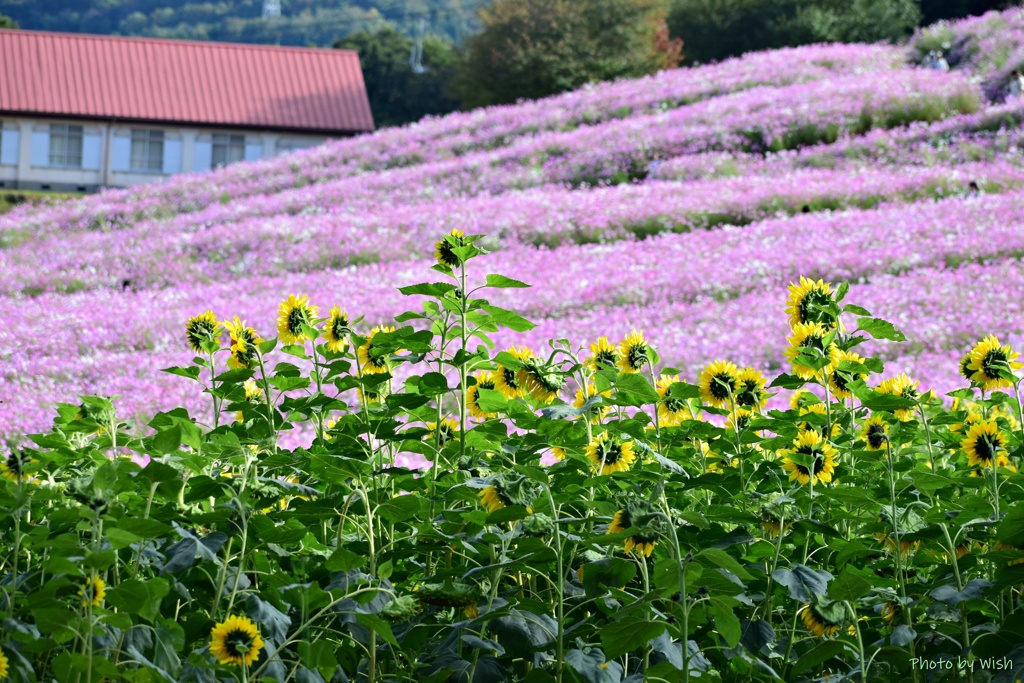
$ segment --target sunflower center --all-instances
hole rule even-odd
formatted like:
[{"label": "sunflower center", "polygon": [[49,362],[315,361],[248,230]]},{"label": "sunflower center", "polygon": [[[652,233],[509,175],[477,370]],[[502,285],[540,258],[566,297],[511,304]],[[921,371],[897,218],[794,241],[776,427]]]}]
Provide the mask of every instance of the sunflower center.
[{"label": "sunflower center", "polygon": [[601,350],[594,357],[595,364],[602,366],[614,366],[616,359],[613,351]]},{"label": "sunflower center", "polygon": [[252,643],[252,637],[244,631],[238,630],[233,630],[226,635],[224,639],[224,649],[230,655],[238,657],[244,656],[250,651]]},{"label": "sunflower center", "polygon": [[310,323],[308,312],[304,307],[295,307],[289,312],[287,326],[290,333],[297,336],[302,334],[302,325]]},{"label": "sunflower center", "polygon": [[713,376],[709,384],[709,390],[712,396],[719,400],[724,400],[730,397],[733,384],[733,377],[728,373],[723,372]]},{"label": "sunflower center", "polygon": [[807,293],[800,302],[799,307],[800,322],[807,323],[819,322],[830,325],[833,321],[833,316],[825,307],[832,303],[831,296],[819,290],[815,289]]},{"label": "sunflower center", "polygon": [[366,353],[369,364],[376,368],[387,368],[387,362],[385,356],[373,356],[373,347],[371,343],[367,347]]},{"label": "sunflower center", "polygon": [[22,472],[22,463],[20,459],[16,455],[12,453],[7,459],[7,466],[10,471],[19,476]]},{"label": "sunflower center", "polygon": [[909,386],[904,387],[900,393],[901,397],[914,402],[918,401],[919,397],[919,393],[913,386],[907,385]]},{"label": "sunflower center", "polygon": [[800,447],[797,452],[807,455],[814,456],[814,460],[810,469],[802,465],[796,465],[797,469],[804,475],[809,475],[813,472],[814,476],[818,474],[825,468],[825,461],[821,453],[810,447]]},{"label": "sunflower center", "polygon": [[884,426],[877,424],[871,424],[867,433],[867,441],[870,447],[874,449],[881,449],[886,437]]},{"label": "sunflower center", "polygon": [[330,332],[334,339],[338,340],[342,339],[348,330],[348,321],[344,316],[339,316],[332,323]]},{"label": "sunflower center", "polygon": [[619,461],[622,454],[622,450],[620,445],[614,442],[606,442],[601,445],[600,452],[601,461],[606,465],[612,465]]},{"label": "sunflower center", "polygon": [[685,401],[677,398],[669,398],[664,400],[664,404],[667,410],[673,413],[680,412],[687,408]]},{"label": "sunflower center", "polygon": [[627,353],[627,361],[631,367],[636,369],[641,367],[649,362],[648,355],[648,350],[646,344],[642,343],[636,343],[630,347]]},{"label": "sunflower center", "polygon": [[1007,356],[1001,348],[997,348],[989,351],[985,356],[981,364],[981,369],[987,378],[992,379],[999,379],[999,371],[1009,369],[1009,361]]},{"label": "sunflower center", "polygon": [[520,388],[516,377],[516,371],[503,367],[501,370],[504,383],[514,390]]},{"label": "sunflower center", "polygon": [[978,459],[987,462],[991,462],[995,457],[996,453],[1001,445],[998,436],[986,435],[981,435],[976,441],[974,449],[976,455]]},{"label": "sunflower center", "polygon": [[760,388],[757,382],[750,380],[746,380],[741,385],[736,397],[738,403],[743,406],[751,407],[760,404],[761,392]]}]

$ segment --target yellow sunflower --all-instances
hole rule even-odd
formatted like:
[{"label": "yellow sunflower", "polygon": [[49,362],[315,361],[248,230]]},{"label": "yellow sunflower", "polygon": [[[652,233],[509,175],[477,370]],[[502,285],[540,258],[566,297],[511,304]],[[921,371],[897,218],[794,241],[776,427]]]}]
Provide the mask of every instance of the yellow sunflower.
[{"label": "yellow sunflower", "polygon": [[[518,370],[498,365],[494,372],[495,388],[503,394],[505,398],[510,400],[522,395],[523,389]],[[519,347],[512,346],[505,351],[521,362],[528,360],[534,356],[532,350],[525,346]]]},{"label": "yellow sunflower", "polygon": [[737,405],[759,413],[767,404],[768,397],[765,387],[767,380],[760,371],[752,367],[745,367],[737,373],[738,387],[735,393],[735,398]]},{"label": "yellow sunflower", "polygon": [[450,418],[442,418],[439,430],[437,423],[433,422],[427,423],[431,433],[426,440],[438,443],[438,447],[443,447],[450,442],[459,438],[459,422]]},{"label": "yellow sunflower", "polygon": [[732,410],[726,419],[725,428],[731,431],[742,431],[746,430],[754,413],[746,408],[736,408],[735,413],[735,421]]},{"label": "yellow sunflower", "polygon": [[794,391],[790,398],[790,408],[794,410],[805,406],[811,404],[819,402],[819,400],[812,392],[802,389]]},{"label": "yellow sunflower", "polygon": [[[958,366],[960,374],[969,381],[973,381],[973,376],[975,371],[972,367],[973,359],[972,354],[970,351],[962,357]],[[955,401],[954,403],[954,409],[956,408]]]},{"label": "yellow sunflower", "polygon": [[633,449],[633,441],[623,441],[617,438],[612,438],[606,433],[601,433],[594,438],[586,448],[586,456],[592,461],[595,474],[605,475],[628,470],[636,459]]},{"label": "yellow sunflower", "polygon": [[477,494],[480,499],[480,503],[484,506],[488,513],[492,513],[505,507],[511,503],[495,485],[490,485]]},{"label": "yellow sunflower", "polygon": [[329,317],[325,324],[322,335],[328,350],[334,353],[342,353],[347,348],[350,322],[348,314],[338,306],[334,306],[329,311]]},{"label": "yellow sunflower", "polygon": [[465,246],[464,232],[454,228],[449,234],[451,242],[444,238],[435,243],[435,257],[438,263],[453,269],[460,264],[460,258],[454,253],[453,248],[458,247]]},{"label": "yellow sunflower", "polygon": [[362,366],[362,373],[367,374],[383,373],[389,371],[389,367],[387,355],[374,355],[373,340],[378,333],[391,333],[395,331],[395,327],[385,326],[375,326],[368,335],[366,343],[358,348],[357,353],[358,360]]},{"label": "yellow sunflower", "polygon": [[[901,540],[899,545],[900,549],[900,556],[905,557],[920,550],[921,541],[913,541]],[[875,533],[875,535],[879,542],[882,543],[886,551],[893,552],[896,547],[896,543],[893,537],[888,534],[883,532]],[[882,517],[878,517],[880,522],[884,521]]]},{"label": "yellow sunflower", "polygon": [[558,397],[558,393],[564,382],[556,367],[547,364],[539,358],[533,358],[525,359],[524,367],[517,372],[517,380],[523,391],[536,401],[545,404],[550,404]]},{"label": "yellow sunflower", "polygon": [[381,403],[384,394],[380,384],[373,389],[364,389],[361,387],[357,387],[357,396],[360,403],[365,402],[368,404],[374,404]]},{"label": "yellow sunflower", "polygon": [[0,680],[4,680],[9,674],[9,662],[6,656],[0,648]]},{"label": "yellow sunflower", "polygon": [[969,465],[984,468],[989,468],[998,463],[997,458],[1000,450],[1005,450],[1006,438],[994,420],[985,420],[971,426],[966,436],[961,442],[961,447],[967,456]]},{"label": "yellow sunflower", "polygon": [[[826,406],[822,403],[816,403],[803,406],[799,410],[799,415],[816,414],[827,416],[827,411]],[[824,434],[825,425],[814,425],[804,420],[799,427],[803,430],[813,430],[820,434]],[[837,423],[833,421],[831,429],[831,437],[838,436],[841,431],[841,426]]]},{"label": "yellow sunflower", "polygon": [[85,585],[78,591],[78,595],[82,597],[82,607],[90,605],[98,608],[102,603],[105,597],[105,591],[106,585],[102,578],[97,575],[93,575],[86,579]]},{"label": "yellow sunflower", "polygon": [[809,353],[816,349],[827,356],[831,354],[832,346],[825,350],[824,339],[829,334],[829,329],[819,322],[797,324],[792,328],[793,334],[788,338],[789,346],[785,351],[785,357],[791,361],[794,374],[805,380],[821,379],[823,370],[816,370],[811,367],[799,363],[798,358],[801,353]]},{"label": "yellow sunflower", "polygon": [[[652,534],[639,533],[631,536],[625,540],[624,547],[625,553],[647,558],[652,554],[657,544],[657,537]],[[623,509],[616,512],[612,521],[609,525],[606,533],[610,534],[622,532],[632,527],[632,520],[628,510]]]},{"label": "yellow sunflower", "polygon": [[0,476],[15,482],[28,480],[29,476],[25,471],[26,466],[35,461],[24,454],[12,449],[8,456],[0,461]]},{"label": "yellow sunflower", "polygon": [[887,439],[888,429],[888,425],[881,415],[875,414],[863,423],[861,433],[861,437],[865,443],[866,450],[871,451],[884,449]]},{"label": "yellow sunflower", "polygon": [[1000,372],[1013,372],[1022,368],[1024,364],[1016,361],[1020,354],[1016,352],[1008,345],[1000,345],[999,340],[994,335],[989,335],[973,347],[970,353],[970,363],[968,368],[973,371],[971,379],[987,390],[1012,387],[1011,381],[1000,376]]},{"label": "yellow sunflower", "polygon": [[202,344],[207,341],[215,341],[219,335],[218,323],[216,316],[209,310],[202,314],[189,318],[185,327],[188,344],[191,349],[197,353],[203,353]]},{"label": "yellow sunflower", "polygon": [[783,523],[780,519],[766,512],[762,512],[762,517],[760,525],[768,537],[773,540],[778,538],[780,534],[788,528],[788,524]]},{"label": "yellow sunflower", "polygon": [[231,321],[223,321],[223,325],[229,334],[230,342],[230,356],[228,364],[231,369],[251,369],[256,365],[258,350],[257,345],[263,341],[253,328],[247,326],[245,322],[236,317]]},{"label": "yellow sunflower", "polygon": [[308,297],[304,295],[296,296],[290,294],[287,299],[280,304],[277,323],[280,340],[285,344],[295,344],[304,342],[305,338],[301,325],[312,326],[318,314],[318,307],[310,305]]},{"label": "yellow sunflower", "polygon": [[496,387],[492,373],[488,371],[480,371],[475,374],[476,383],[468,388],[466,396],[467,409],[472,416],[479,420],[484,420],[495,417],[497,413],[489,413],[483,410],[479,405],[479,393],[481,389],[494,390]]},{"label": "yellow sunflower", "polygon": [[[250,378],[243,383],[245,394],[245,401],[254,405],[260,405],[263,400],[263,393],[255,379]],[[244,414],[241,410],[236,413],[238,423],[244,421]]]},{"label": "yellow sunflower", "polygon": [[662,375],[657,382],[656,390],[660,398],[658,405],[658,414],[660,425],[664,427],[677,426],[683,422],[694,419],[691,411],[685,400],[677,398],[670,398],[669,393],[672,385],[680,381],[678,375]]},{"label": "yellow sunflower", "polygon": [[[836,449],[816,431],[808,430],[801,433],[793,442],[793,448],[781,450],[778,455],[783,458],[783,469],[789,472],[789,480],[797,481],[802,485],[807,485],[813,476],[815,485],[827,483],[832,480],[836,464]],[[791,456],[798,453],[811,457],[814,464],[810,467],[794,462]]]},{"label": "yellow sunflower", "polygon": [[722,408],[726,406],[738,390],[739,380],[739,371],[734,363],[723,360],[710,363],[700,374],[698,381],[701,399],[713,407]]},{"label": "yellow sunflower", "polygon": [[898,602],[892,601],[888,601],[881,606],[881,616],[888,626],[894,626],[896,621],[902,614],[902,607]]},{"label": "yellow sunflower", "polygon": [[793,328],[800,324],[821,323],[830,329],[835,323],[835,317],[833,313],[822,308],[832,304],[834,300],[830,284],[820,279],[816,281],[801,276],[798,284],[789,284],[787,303],[785,311]]},{"label": "yellow sunflower", "polygon": [[[611,391],[598,392],[595,383],[589,382],[585,390],[581,387],[577,389],[572,407],[579,409],[583,407],[586,402],[600,393],[600,396],[607,398],[611,397]],[[595,424],[599,424],[604,417],[609,413],[610,407],[602,405],[596,405],[589,408],[587,412],[591,423]]]},{"label": "yellow sunflower", "polygon": [[597,372],[602,369],[616,366],[618,362],[618,356],[617,347],[611,344],[606,336],[601,336],[596,343],[590,345],[591,356],[586,359],[585,366],[593,372]]},{"label": "yellow sunflower", "polygon": [[[918,390],[919,382],[912,381],[905,373],[898,376],[884,380],[877,388],[877,392],[899,396],[911,401],[917,402],[920,397]],[[905,422],[914,418],[914,408],[895,410],[894,413],[899,420]]]},{"label": "yellow sunflower", "polygon": [[802,606],[801,611],[801,619],[806,627],[814,636],[819,637],[832,638],[836,636],[840,629],[841,624],[836,622],[831,621],[820,613],[813,605],[807,603]]},{"label": "yellow sunflower", "polygon": [[247,617],[232,615],[222,622],[215,625],[211,631],[211,643],[209,649],[210,653],[217,659],[218,663],[251,666],[259,657],[260,651],[265,645],[256,624]]},{"label": "yellow sunflower", "polygon": [[866,379],[866,375],[862,373],[842,372],[838,368],[843,361],[862,363],[866,360],[858,354],[849,351],[833,348],[830,357],[830,364],[826,366],[825,371],[833,396],[840,401],[851,397],[852,393],[849,387],[850,381]]},{"label": "yellow sunflower", "polygon": [[630,334],[618,344],[618,366],[621,372],[628,373],[637,373],[650,362],[650,348],[642,333],[633,329]]}]

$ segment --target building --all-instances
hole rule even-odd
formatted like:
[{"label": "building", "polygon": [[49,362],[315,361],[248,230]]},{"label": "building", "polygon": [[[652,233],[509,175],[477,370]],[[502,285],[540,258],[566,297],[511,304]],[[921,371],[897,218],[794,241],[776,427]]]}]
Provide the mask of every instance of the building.
[{"label": "building", "polygon": [[0,188],[92,191],[99,187],[120,187],[149,182],[174,173],[206,170],[242,160],[254,160],[373,130],[373,122],[357,53],[352,51],[115,37],[0,29]]}]

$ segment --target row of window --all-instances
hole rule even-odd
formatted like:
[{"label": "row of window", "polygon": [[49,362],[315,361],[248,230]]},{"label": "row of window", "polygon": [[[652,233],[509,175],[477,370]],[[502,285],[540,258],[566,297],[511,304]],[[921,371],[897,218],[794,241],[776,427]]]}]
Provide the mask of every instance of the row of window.
[{"label": "row of window", "polygon": [[[82,125],[51,124],[50,131],[49,165],[55,167],[82,168],[84,131]],[[162,172],[164,165],[164,131],[147,129],[131,129],[131,138],[129,167],[131,171],[154,172]],[[212,167],[217,168],[243,160],[245,153],[245,139],[243,135],[221,134],[214,134],[212,144]]]}]

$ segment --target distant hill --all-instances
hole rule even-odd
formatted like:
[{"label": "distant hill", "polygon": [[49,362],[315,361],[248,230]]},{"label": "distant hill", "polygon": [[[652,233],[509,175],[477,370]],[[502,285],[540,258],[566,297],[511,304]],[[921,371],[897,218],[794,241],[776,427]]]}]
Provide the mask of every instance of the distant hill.
[{"label": "distant hill", "polygon": [[365,29],[375,30],[388,21],[404,33],[414,34],[422,18],[425,22],[425,31],[458,42],[476,30],[476,11],[486,0],[280,0],[281,17],[263,19],[264,0],[235,0],[228,2],[183,0],[0,0],[0,15],[10,16],[24,29],[254,43],[327,46],[350,33]]}]

